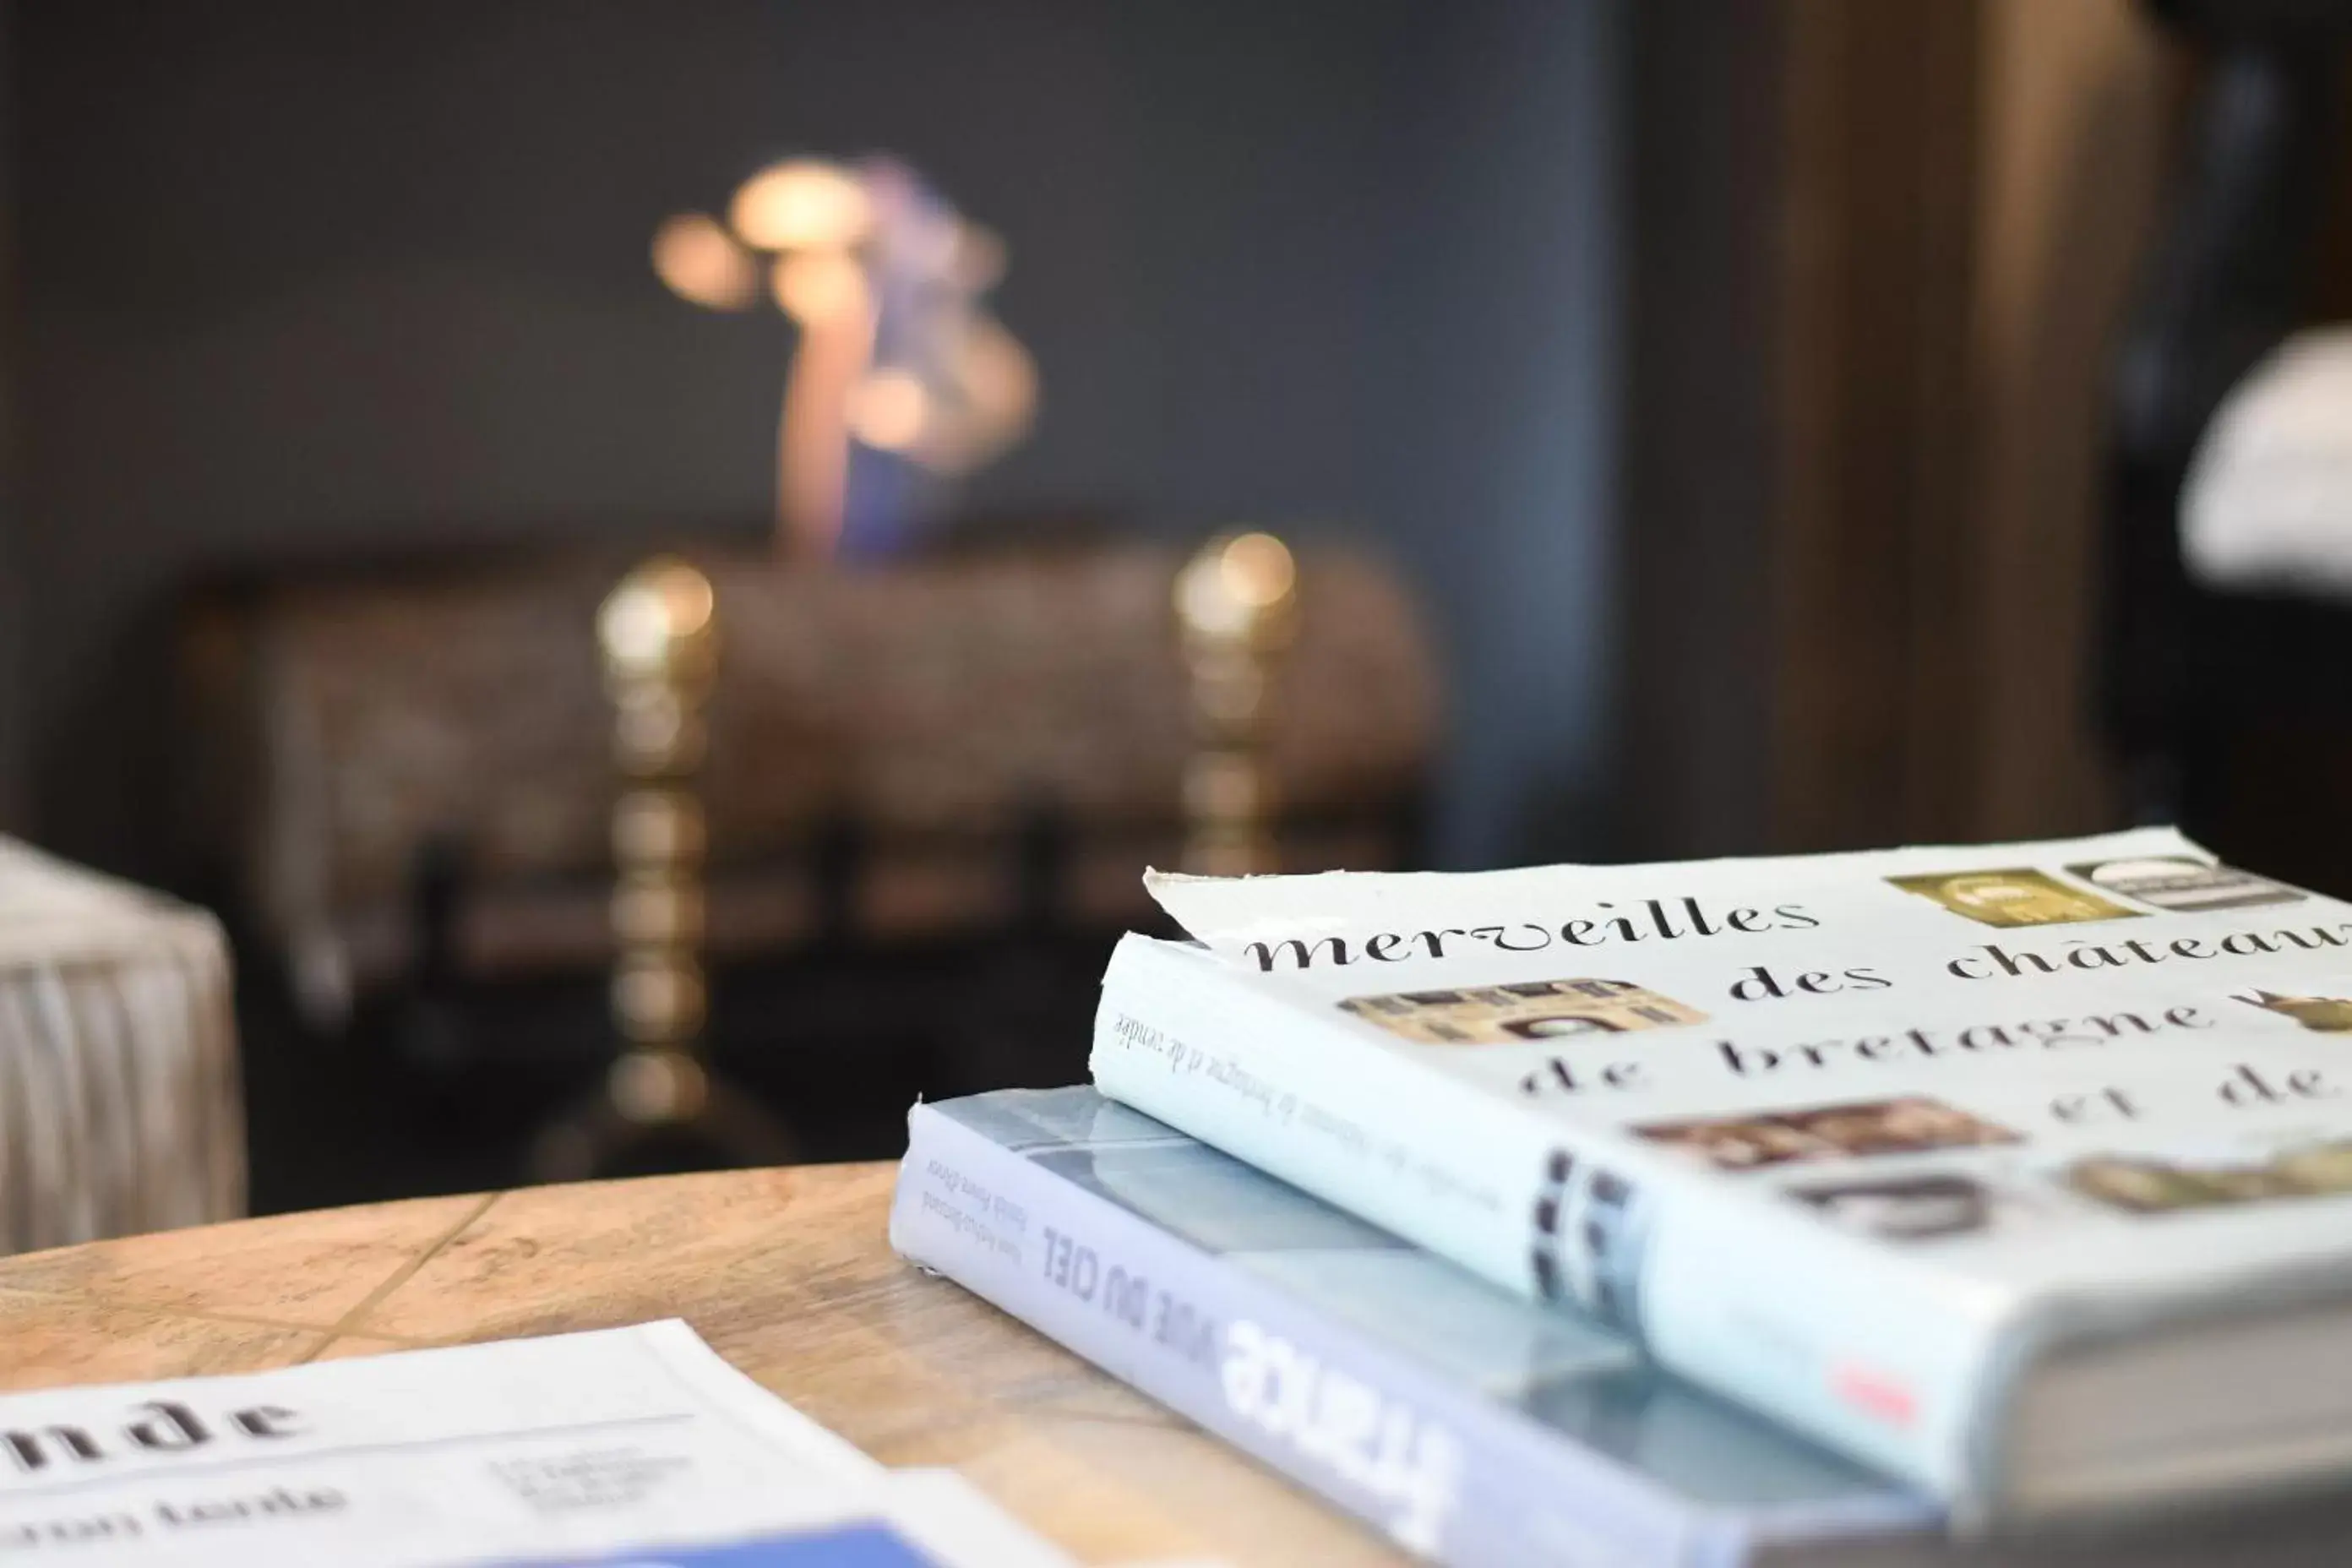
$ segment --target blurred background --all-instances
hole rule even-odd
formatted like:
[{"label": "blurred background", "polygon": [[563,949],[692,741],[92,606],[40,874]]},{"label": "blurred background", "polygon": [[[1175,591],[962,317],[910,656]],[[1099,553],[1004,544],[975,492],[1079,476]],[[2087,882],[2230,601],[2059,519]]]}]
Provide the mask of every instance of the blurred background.
[{"label": "blurred background", "polygon": [[1081,1076],[1094,979],[1118,931],[1151,921],[1139,868],[1495,867],[2055,835],[2173,819],[2253,869],[2352,892],[2351,682],[2352,404],[2329,323],[2352,305],[2342,5],[2077,0],[1521,0],[1139,4],[579,0],[384,6],[15,0],[3,14],[0,830],[217,911],[235,951],[253,1205],[273,1209],[691,1162],[893,1154],[910,1099]]}]

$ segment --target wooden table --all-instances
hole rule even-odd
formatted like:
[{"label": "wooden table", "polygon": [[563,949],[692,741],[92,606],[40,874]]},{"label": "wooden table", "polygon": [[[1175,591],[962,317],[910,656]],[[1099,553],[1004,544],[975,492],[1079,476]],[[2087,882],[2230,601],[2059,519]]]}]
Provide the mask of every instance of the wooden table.
[{"label": "wooden table", "polygon": [[1244,1564],[1394,1564],[1402,1562],[1366,1531],[949,1283],[923,1275],[888,1251],[884,1225],[896,1166],[876,1163],[649,1179],[420,1200],[243,1221],[0,1259],[0,1388],[20,1388],[247,1371],[323,1359],[683,1317],[737,1367],[889,1465],[954,1465],[1028,1522],[1088,1563],[1202,1555]]}]

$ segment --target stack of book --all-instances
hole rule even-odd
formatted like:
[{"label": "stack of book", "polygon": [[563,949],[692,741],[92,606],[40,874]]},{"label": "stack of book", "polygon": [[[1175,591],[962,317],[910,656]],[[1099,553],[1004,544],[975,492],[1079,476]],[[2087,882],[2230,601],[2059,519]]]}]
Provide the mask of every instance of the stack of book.
[{"label": "stack of book", "polygon": [[1459,1563],[1928,1563],[2051,1553],[2111,1563],[2352,1561],[2352,906],[2228,868],[2168,829],[2062,842],[1654,866],[1149,881],[1192,942],[1126,938],[1106,973],[1088,1088],[1011,1091],[916,1108],[892,1221],[893,1245],[1433,1560]]}]

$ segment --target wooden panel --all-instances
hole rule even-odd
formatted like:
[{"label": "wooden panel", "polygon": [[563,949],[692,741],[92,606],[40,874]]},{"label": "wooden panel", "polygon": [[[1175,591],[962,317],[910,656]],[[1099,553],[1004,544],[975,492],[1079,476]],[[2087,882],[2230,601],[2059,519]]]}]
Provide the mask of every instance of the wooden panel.
[{"label": "wooden panel", "polygon": [[1957,720],[1971,660],[1965,607],[1965,366],[1976,13],[1969,0],[1920,0],[1895,7],[1832,0],[1800,0],[1789,8],[1785,202],[1778,342],[1782,428],[1771,576],[1779,680],[1773,719],[1773,843],[1781,849],[1831,849],[1949,836],[1960,814],[1958,767],[1972,738]]},{"label": "wooden panel", "polygon": [[1634,302],[1629,499],[1626,732],[1634,785],[1633,851],[1656,856],[1856,847],[1935,834],[1957,819],[1969,737],[1955,694],[1969,667],[1958,533],[1966,518],[1966,342],[1976,33],[1968,0],[1883,5],[1850,0],[1787,0],[1734,10],[1670,0],[1636,9]]},{"label": "wooden panel", "polygon": [[1660,856],[2053,834],[2098,826],[2114,814],[2084,690],[2095,592],[2090,566],[2110,340],[2161,180],[2174,78],[2147,21],[2129,2],[1780,0],[1726,17],[1686,0],[1636,9],[1634,309],[1628,522],[1627,746],[1634,784],[1633,852]]},{"label": "wooden panel", "polygon": [[1977,479],[1972,542],[1979,554],[1968,615],[1981,632],[1973,698],[1969,833],[1981,837],[2050,836],[2109,826],[2117,806],[2110,763],[2095,737],[2090,679],[2097,626],[2098,566],[2116,343],[2154,239],[2181,106],[2185,68],[2139,5],[2119,0],[2052,5],[2038,0],[1999,0],[1982,9],[1985,47],[1971,402]]}]

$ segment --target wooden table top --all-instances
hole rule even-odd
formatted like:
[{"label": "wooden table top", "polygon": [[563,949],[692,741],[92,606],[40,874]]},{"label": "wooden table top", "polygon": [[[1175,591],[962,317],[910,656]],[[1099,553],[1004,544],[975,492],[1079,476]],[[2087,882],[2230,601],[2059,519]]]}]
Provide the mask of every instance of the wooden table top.
[{"label": "wooden table top", "polygon": [[328,1358],[684,1318],[738,1368],[889,1465],[952,1465],[1050,1539],[1088,1563],[1215,1556],[1235,1564],[1399,1564],[1376,1537],[945,1280],[925,1276],[888,1250],[884,1226],[896,1165],[879,1163],[647,1179],[418,1200],[252,1220],[0,1258],[0,1389],[251,1371]]}]

